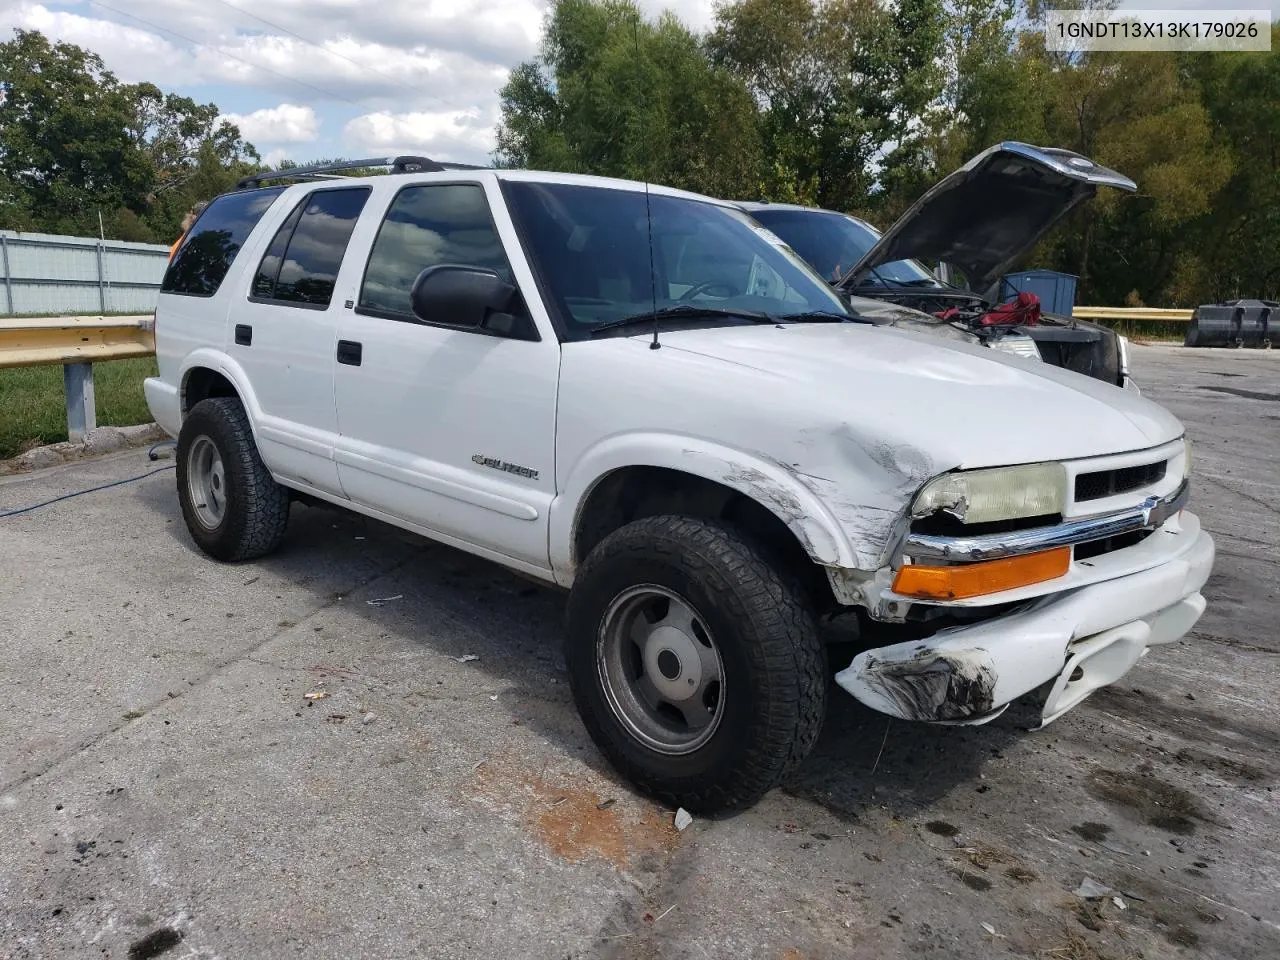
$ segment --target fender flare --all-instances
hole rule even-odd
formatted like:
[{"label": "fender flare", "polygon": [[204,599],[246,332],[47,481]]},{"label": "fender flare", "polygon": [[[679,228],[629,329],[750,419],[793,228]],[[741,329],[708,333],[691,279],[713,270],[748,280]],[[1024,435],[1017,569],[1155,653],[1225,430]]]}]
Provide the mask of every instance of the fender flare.
[{"label": "fender flare", "polygon": [[740,450],[701,438],[645,432],[611,436],[585,451],[558,484],[559,492],[549,511],[549,556],[558,583],[569,587],[574,576],[573,544],[582,509],[597,485],[612,473],[630,467],[658,467],[710,480],[736,491],[760,504],[785,523],[814,562],[827,567],[855,567],[853,550],[834,515],[794,471],[762,454]]},{"label": "fender flare", "polygon": [[211,370],[223,376],[230,381],[245,408],[256,443],[259,439],[258,426],[262,417],[262,411],[243,368],[224,353],[212,348],[197,348],[183,358],[178,377],[180,412],[184,421],[188,411],[185,398],[188,381],[193,370],[199,368]]}]

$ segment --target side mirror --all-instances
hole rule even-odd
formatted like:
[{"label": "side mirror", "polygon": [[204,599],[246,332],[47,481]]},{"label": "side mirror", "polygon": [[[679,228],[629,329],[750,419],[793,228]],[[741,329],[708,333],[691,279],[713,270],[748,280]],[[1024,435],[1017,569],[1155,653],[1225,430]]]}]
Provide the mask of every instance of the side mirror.
[{"label": "side mirror", "polygon": [[503,281],[494,270],[465,265],[443,264],[425,268],[416,278],[411,289],[411,306],[415,316],[425,322],[464,327],[482,327],[491,314],[508,314],[516,300],[517,290],[512,284]]}]

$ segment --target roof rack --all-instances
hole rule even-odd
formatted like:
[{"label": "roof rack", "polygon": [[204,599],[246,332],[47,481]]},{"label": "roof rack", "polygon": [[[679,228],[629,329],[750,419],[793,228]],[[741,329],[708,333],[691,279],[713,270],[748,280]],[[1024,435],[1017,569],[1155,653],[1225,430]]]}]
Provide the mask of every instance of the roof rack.
[{"label": "roof rack", "polygon": [[371,167],[390,167],[391,174],[433,172],[440,172],[448,170],[477,170],[486,168],[475,165],[438,161],[423,157],[407,156],[374,158],[308,165],[273,171],[263,171],[240,179],[236,184],[236,189],[244,189],[272,180],[285,180],[306,181],[327,179],[340,175],[344,171],[363,169]]}]

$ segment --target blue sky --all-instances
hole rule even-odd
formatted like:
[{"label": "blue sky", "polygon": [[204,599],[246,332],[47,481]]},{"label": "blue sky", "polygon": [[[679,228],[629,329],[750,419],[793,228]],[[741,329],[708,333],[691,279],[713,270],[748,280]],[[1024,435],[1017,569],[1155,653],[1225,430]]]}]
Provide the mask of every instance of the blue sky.
[{"label": "blue sky", "polygon": [[[123,81],[150,80],[162,88],[216,103],[270,162],[286,157],[301,162],[323,156],[378,156],[412,152],[462,162],[486,162],[498,117],[498,91],[513,66],[536,53],[547,0],[39,0],[0,0],[0,37],[19,26],[95,50]],[[650,14],[668,7],[695,29],[704,29],[712,22],[714,0],[639,0]],[[1270,9],[1275,17],[1280,1],[1133,0],[1125,6],[1156,8]]]}]

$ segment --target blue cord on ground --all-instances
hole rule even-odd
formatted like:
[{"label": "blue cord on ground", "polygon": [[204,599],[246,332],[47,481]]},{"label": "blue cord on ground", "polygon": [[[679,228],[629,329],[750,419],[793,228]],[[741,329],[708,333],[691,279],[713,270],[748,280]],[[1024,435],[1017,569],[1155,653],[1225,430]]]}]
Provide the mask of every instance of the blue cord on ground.
[{"label": "blue cord on ground", "polygon": [[[10,510],[0,510],[0,518],[5,518],[25,514],[56,503],[91,493],[135,482],[176,468],[172,465],[158,468],[136,476],[114,481],[63,495],[49,500],[23,507]],[[156,451],[160,448],[174,445],[174,441],[163,441],[152,446],[148,451],[148,458],[153,461],[160,458]]]}]

